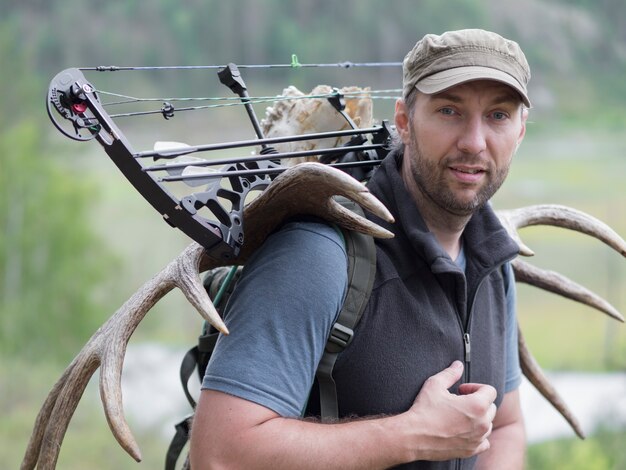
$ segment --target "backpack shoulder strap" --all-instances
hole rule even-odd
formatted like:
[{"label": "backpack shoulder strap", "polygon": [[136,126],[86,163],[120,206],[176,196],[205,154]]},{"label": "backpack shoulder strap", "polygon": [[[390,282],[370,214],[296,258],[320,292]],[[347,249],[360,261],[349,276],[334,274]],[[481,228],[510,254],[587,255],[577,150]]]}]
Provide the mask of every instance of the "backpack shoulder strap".
[{"label": "backpack shoulder strap", "polygon": [[[332,329],[316,373],[320,395],[320,404],[321,416],[323,420],[334,419],[338,418],[338,404],[336,386],[332,373],[338,356],[350,343],[354,334],[354,330],[360,319],[371,294],[376,270],[376,251],[373,237],[353,231],[343,231],[348,261],[348,286],[343,306]],[[363,209],[352,201],[340,200],[341,204],[360,215],[363,215]]]}]

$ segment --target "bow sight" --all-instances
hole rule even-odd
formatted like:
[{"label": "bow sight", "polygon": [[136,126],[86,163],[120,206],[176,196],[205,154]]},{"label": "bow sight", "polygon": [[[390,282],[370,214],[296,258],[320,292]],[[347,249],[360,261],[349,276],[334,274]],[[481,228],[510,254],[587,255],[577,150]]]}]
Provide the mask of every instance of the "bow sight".
[{"label": "bow sight", "polygon": [[[276,175],[286,168],[281,163],[281,159],[317,155],[321,162],[340,168],[360,180],[365,179],[388,152],[392,129],[385,121],[379,126],[359,129],[345,111],[344,97],[335,89],[327,99],[351,127],[347,130],[268,138],[264,137],[252,106],[252,101],[237,66],[229,64],[219,69],[218,75],[221,82],[239,96],[258,138],[251,140],[193,146],[174,142],[157,142],[153,150],[137,152],[113,120],[114,116],[107,113],[96,88],[86,80],[82,70],[100,70],[71,68],[58,73],[50,83],[47,98],[47,111],[52,122],[63,135],[78,141],[97,140],[124,175],[170,225],[179,229],[203,246],[212,258],[228,262],[237,256],[244,241],[243,207],[249,192],[264,190]],[[278,153],[271,145],[279,143],[324,139],[350,136],[350,141],[341,147]],[[262,148],[258,155],[216,159],[201,159],[188,154],[258,146]],[[166,101],[160,112],[166,120],[175,116],[176,108]],[[202,190],[179,196],[181,182],[185,183],[185,188],[202,186]],[[139,115],[147,113],[132,113],[124,115]],[[166,159],[169,163],[156,163]]]}]

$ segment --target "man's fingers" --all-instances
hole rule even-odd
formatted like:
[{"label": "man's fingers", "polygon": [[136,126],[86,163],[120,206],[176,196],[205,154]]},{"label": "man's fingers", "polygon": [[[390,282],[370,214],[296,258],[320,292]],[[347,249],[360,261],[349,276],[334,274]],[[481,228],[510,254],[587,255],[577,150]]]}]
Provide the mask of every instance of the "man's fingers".
[{"label": "man's fingers", "polygon": [[483,384],[473,383],[463,383],[465,384],[460,384],[459,389],[459,394],[464,395],[468,395],[474,393],[480,388],[484,385]]},{"label": "man's fingers", "polygon": [[477,455],[490,449],[490,441],[487,439],[481,442],[481,443],[477,448],[475,454]]},{"label": "man's fingers", "polygon": [[489,421],[493,422],[497,413],[497,408],[495,404],[493,403],[492,403],[489,410],[488,417]]},{"label": "man's fingers", "polygon": [[471,383],[467,383],[459,385],[459,393],[462,395],[467,395],[474,394],[477,396],[483,397],[490,402],[494,402],[497,396],[497,392],[494,387],[485,384]]}]

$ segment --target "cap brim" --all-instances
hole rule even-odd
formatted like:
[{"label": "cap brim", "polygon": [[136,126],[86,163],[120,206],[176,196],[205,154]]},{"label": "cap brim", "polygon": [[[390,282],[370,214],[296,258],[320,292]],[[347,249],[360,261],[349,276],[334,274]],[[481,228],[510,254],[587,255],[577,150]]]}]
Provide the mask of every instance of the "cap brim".
[{"label": "cap brim", "polygon": [[510,75],[499,70],[487,67],[477,66],[467,66],[448,69],[431,75],[420,80],[415,86],[420,92],[427,94],[433,94],[438,93],[465,82],[480,80],[492,80],[500,82],[509,86],[517,91],[526,107],[530,108],[531,104],[526,92],[522,86]]}]

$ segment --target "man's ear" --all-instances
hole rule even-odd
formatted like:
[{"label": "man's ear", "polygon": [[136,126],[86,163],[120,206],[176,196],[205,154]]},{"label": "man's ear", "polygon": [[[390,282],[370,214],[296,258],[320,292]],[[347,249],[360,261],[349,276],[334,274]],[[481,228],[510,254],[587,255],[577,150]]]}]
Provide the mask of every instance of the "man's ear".
[{"label": "man's ear", "polygon": [[395,108],[394,121],[398,135],[403,143],[406,145],[410,142],[409,117],[408,110],[405,101],[401,99],[396,100]]},{"label": "man's ear", "polygon": [[525,135],[526,131],[526,125],[529,113],[529,112],[528,108],[524,107],[522,108],[521,117],[521,128],[516,147],[516,151],[518,150],[517,149],[521,143]]}]

